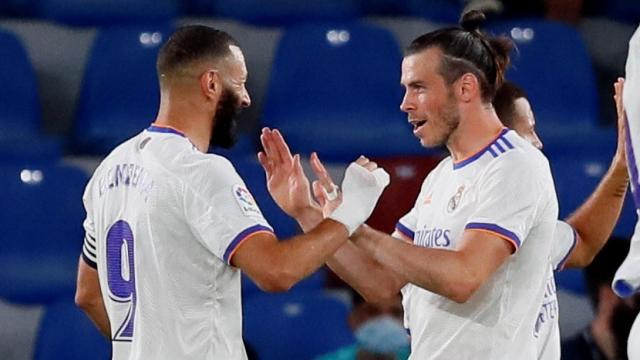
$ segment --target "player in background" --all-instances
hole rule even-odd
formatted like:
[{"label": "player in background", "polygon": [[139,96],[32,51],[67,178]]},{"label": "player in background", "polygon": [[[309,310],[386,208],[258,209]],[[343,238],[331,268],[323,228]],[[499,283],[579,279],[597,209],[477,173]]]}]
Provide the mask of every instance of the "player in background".
[{"label": "player in background", "polygon": [[83,225],[86,232],[82,255],[79,261],[76,301],[104,334],[111,339],[114,359],[247,359],[242,338],[240,275],[243,271],[264,291],[284,291],[325,263],[328,259],[368,217],[388,180],[389,175],[362,156],[346,170],[343,201],[331,215],[305,234],[279,242],[232,163],[223,157],[206,153],[210,146],[230,147],[233,142],[234,117],[238,110],[251,104],[245,85],[247,72],[242,52],[236,41],[225,32],[202,26],[186,26],[177,30],[160,50],[157,63],[161,99],[157,117],[150,127],[117,147],[102,162],[87,185],[83,199],[87,215]]},{"label": "player in background", "polygon": [[[452,155],[440,163],[426,178],[414,208],[401,219],[394,235],[407,241],[401,241],[363,225],[328,262],[329,266],[369,301],[392,297],[403,288],[403,305],[412,340],[412,359],[535,359],[537,355],[536,343],[531,335],[539,310],[550,268],[551,241],[557,218],[557,202],[548,163],[540,151],[501,124],[491,105],[495,90],[500,87],[508,61],[509,44],[503,39],[487,38],[477,30],[484,17],[478,11],[464,14],[460,27],[442,29],[416,38],[406,51],[402,66],[402,84],[406,90],[401,109],[406,112],[415,134],[426,148],[445,144]],[[281,154],[275,167],[265,167],[270,191],[281,207],[291,214],[307,210],[313,203],[279,190],[287,184],[273,179],[287,177],[297,165]],[[266,148],[281,146],[281,139],[266,129],[261,137]],[[315,194],[326,192],[329,199],[337,192],[317,182],[313,184]],[[261,154],[262,163],[270,156]],[[312,165],[319,160],[312,155]]]},{"label": "player in background", "polygon": [[[623,98],[624,109],[627,119],[627,156],[632,194],[635,202],[636,211],[640,216],[640,180],[638,176],[640,149],[640,33],[640,26],[635,32],[629,42],[629,50],[625,70],[626,83]],[[633,234],[628,255],[616,273],[612,286],[615,293],[620,297],[628,298],[640,291],[640,221],[638,221]],[[630,360],[640,360],[640,316],[637,315],[629,336],[627,352]]]},{"label": "player in background", "polygon": [[[629,182],[626,163],[625,148],[625,119],[622,107],[622,93],[625,79],[619,78],[614,85],[614,97],[618,118],[618,136],[617,147],[609,169],[593,192],[580,207],[573,212],[566,220],[558,220],[554,234],[551,261],[551,265],[554,271],[559,271],[566,267],[581,268],[589,265],[610,237],[620,215]],[[543,145],[535,130],[536,121],[530,105],[523,90],[511,82],[505,82],[497,92],[493,102],[497,114],[504,125],[515,130],[521,136],[541,150]],[[554,274],[550,273],[539,314],[532,334],[538,341],[539,359],[560,359],[560,337],[558,320],[559,316]]]}]

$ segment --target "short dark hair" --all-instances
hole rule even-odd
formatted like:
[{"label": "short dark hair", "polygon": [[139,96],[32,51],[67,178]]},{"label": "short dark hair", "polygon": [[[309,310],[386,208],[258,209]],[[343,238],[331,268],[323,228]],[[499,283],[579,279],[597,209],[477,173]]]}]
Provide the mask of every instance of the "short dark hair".
[{"label": "short dark hair", "polygon": [[514,83],[509,81],[505,81],[496,92],[492,103],[498,117],[504,126],[511,128],[515,120],[515,101],[520,98],[526,98],[526,94],[525,91]]},{"label": "short dark hair", "polygon": [[405,50],[405,56],[410,56],[432,47],[438,47],[443,53],[439,71],[449,85],[466,73],[472,73],[480,80],[482,100],[489,103],[493,99],[496,89],[500,87],[504,79],[504,75],[509,62],[509,53],[513,47],[512,41],[505,37],[488,37],[479,31],[479,26],[485,19],[484,13],[473,9],[462,16],[459,27],[451,27],[438,30],[422,35],[414,40]]},{"label": "short dark hair", "polygon": [[189,25],[181,27],[171,35],[167,41],[162,47],[159,52],[156,67],[159,80],[162,74],[169,75],[185,67],[190,65],[195,61],[201,60],[209,58],[216,59],[230,55],[229,45],[239,46],[236,40],[227,33],[221,30],[202,25]]},{"label": "short dark hair", "polygon": [[585,280],[588,294],[595,309],[599,304],[598,294],[601,286],[610,286],[619,267],[627,256],[630,247],[630,243],[628,239],[621,237],[612,236],[607,242],[601,250],[595,257],[591,264],[584,269]]}]

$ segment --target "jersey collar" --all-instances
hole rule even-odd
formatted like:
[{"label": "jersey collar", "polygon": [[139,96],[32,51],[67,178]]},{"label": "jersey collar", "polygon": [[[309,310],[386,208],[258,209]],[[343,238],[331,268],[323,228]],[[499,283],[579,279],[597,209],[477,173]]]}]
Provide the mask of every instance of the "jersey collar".
[{"label": "jersey collar", "polygon": [[151,132],[166,133],[170,133],[178,135],[186,138],[185,134],[182,132],[170,126],[163,125],[159,125],[155,123],[152,123],[147,129],[147,131]]}]

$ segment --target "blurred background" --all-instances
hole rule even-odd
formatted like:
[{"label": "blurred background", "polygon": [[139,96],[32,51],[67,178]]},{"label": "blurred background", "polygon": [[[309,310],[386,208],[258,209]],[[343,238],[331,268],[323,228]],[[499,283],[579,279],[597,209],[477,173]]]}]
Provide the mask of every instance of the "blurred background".
[{"label": "blurred background", "polygon": [[[279,127],[295,152],[307,155],[316,150],[339,181],[345,165],[361,153],[375,159],[393,178],[369,224],[390,232],[398,219],[411,208],[423,179],[447,153],[421,148],[399,107],[403,92],[399,84],[402,48],[420,34],[455,23],[464,9],[482,9],[488,16],[485,32],[510,36],[517,45],[507,77],[527,91],[554,174],[562,218],[570,214],[591,192],[607,170],[616,145],[613,81],[623,75],[629,40],[640,19],[640,1],[634,0],[476,0],[0,0],[0,291],[0,359],[44,359],[109,358],[109,346],[73,304],[76,268],[82,244],[84,212],[80,198],[87,180],[102,158],[117,144],[138,133],[154,120],[160,98],[154,64],[158,49],[177,26],[198,23],[220,28],[235,37],[243,47],[249,72],[248,85],[253,105],[239,117],[240,143],[233,149],[219,152],[232,160],[280,238],[299,232],[295,223],[280,211],[267,194],[263,171],[255,159],[260,127]],[[399,302],[374,306],[363,302],[329,270],[322,269],[286,294],[265,295],[248,280],[243,281],[245,337],[253,359],[311,359],[333,352],[324,359],[346,359],[370,353],[382,359],[406,358],[406,344],[395,325],[402,316]],[[561,334],[564,339],[576,335],[592,321],[593,313],[582,271],[567,270],[557,274]],[[630,238],[636,218],[629,198],[613,235]]]}]

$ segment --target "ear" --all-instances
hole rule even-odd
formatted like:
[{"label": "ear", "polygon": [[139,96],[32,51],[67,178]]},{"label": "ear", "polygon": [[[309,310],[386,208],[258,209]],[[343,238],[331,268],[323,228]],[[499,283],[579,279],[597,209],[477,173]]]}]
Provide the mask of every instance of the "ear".
[{"label": "ear", "polygon": [[474,74],[470,73],[464,73],[456,82],[456,91],[459,99],[463,102],[469,102],[476,97],[480,96],[480,86],[479,82],[477,78]]},{"label": "ear", "polygon": [[219,92],[221,91],[221,85],[220,78],[219,74],[217,70],[209,70],[200,75],[200,84],[201,90],[204,96],[208,99],[212,100],[219,96]]}]

